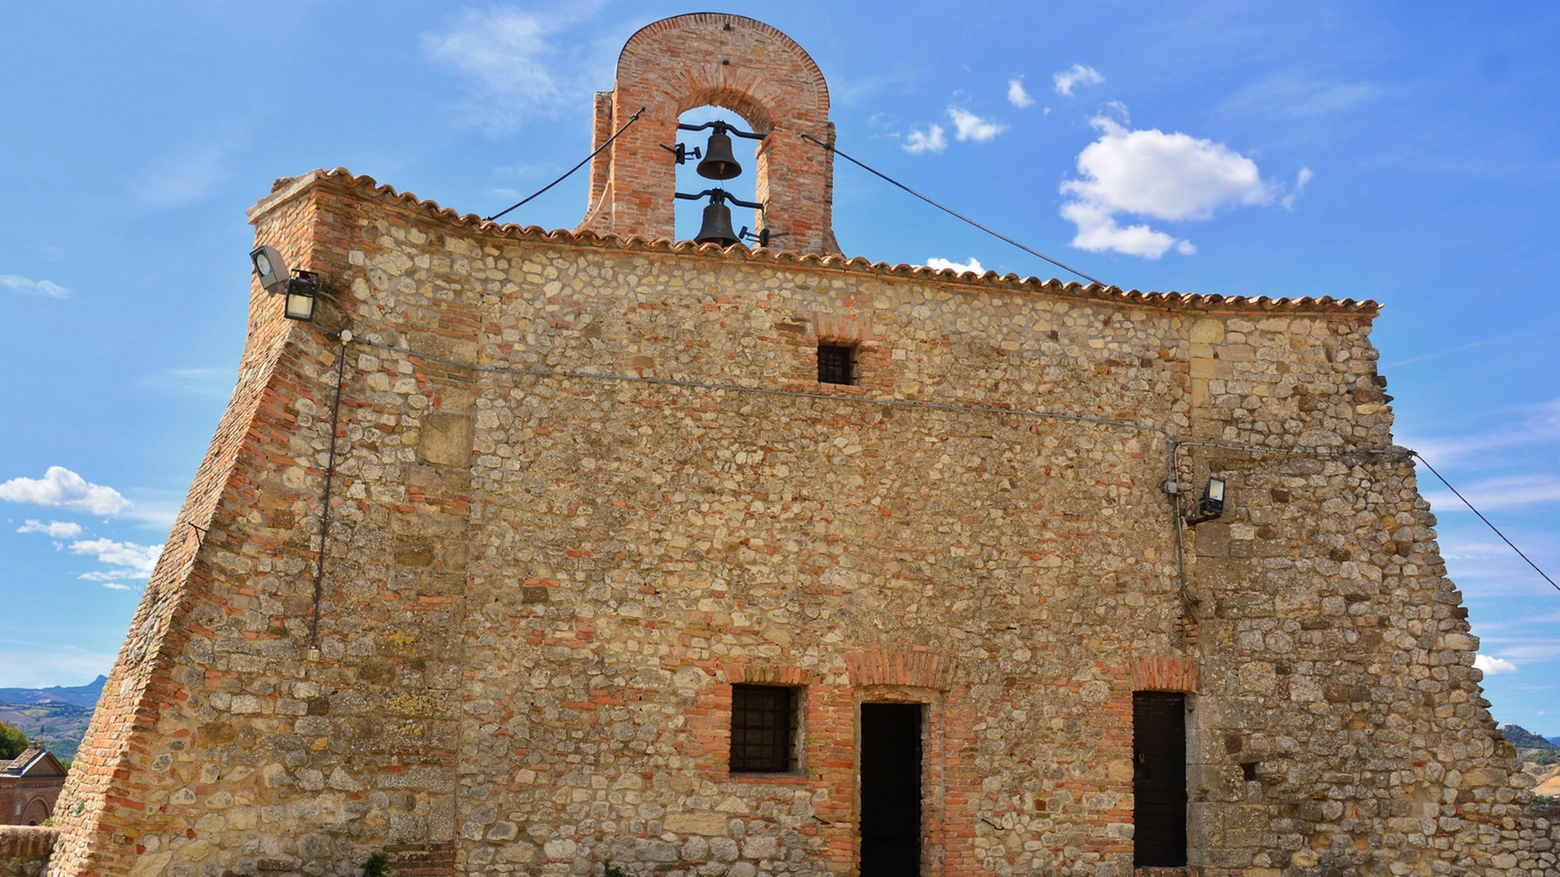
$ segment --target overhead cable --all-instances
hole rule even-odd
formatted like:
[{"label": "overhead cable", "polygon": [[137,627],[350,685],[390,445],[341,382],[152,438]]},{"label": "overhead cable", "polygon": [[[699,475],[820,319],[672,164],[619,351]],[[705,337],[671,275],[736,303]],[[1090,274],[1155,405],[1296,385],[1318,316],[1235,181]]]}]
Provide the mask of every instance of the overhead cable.
[{"label": "overhead cable", "polygon": [[1421,455],[1416,452],[1412,455],[1422,462],[1431,473],[1439,480],[1503,541],[1525,561],[1548,583],[1560,590],[1560,585],[1540,568],[1508,538],[1482,513],[1465,497]]},{"label": "overhead cable", "polygon": [[1064,264],[953,210],[839,150],[831,143],[826,143],[802,132],[801,137],[835,153],[865,170],[925,202],[1003,241],[1045,261],[1096,284],[1106,286],[1104,282]]},{"label": "overhead cable", "polygon": [[527,203],[543,194],[574,173],[604,150],[635,122],[647,108],[643,107],[631,115],[622,127],[585,158],[564,174],[536,192],[504,210],[485,218],[486,221],[493,221]]}]

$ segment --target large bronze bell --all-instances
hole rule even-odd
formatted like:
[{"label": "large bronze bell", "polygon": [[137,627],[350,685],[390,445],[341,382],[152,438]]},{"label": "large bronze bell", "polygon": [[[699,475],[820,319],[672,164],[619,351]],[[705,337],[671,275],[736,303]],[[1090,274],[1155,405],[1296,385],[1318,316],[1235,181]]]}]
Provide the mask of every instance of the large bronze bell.
[{"label": "large bronze bell", "polygon": [[[710,204],[704,208],[701,229],[694,241],[701,243],[715,242],[724,247],[737,243],[739,239],[731,225],[731,212],[722,198],[713,197]],[[727,144],[729,151],[729,138]]]},{"label": "large bronze bell", "polygon": [[717,124],[709,139],[704,156],[696,168],[698,174],[709,179],[724,180],[735,178],[742,173],[742,168],[733,155],[731,138],[726,132],[726,126]]}]

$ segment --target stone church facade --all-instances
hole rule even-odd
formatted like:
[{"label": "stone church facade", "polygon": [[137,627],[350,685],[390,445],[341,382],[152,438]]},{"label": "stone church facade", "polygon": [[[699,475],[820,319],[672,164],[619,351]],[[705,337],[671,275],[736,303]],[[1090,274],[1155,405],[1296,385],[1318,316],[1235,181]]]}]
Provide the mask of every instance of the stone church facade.
[{"label": "stone church facade", "polygon": [[[1182,845],[1174,872],[1239,877],[1557,873],[1553,819],[1540,814],[1482,699],[1465,609],[1445,570],[1410,458],[1391,442],[1391,412],[1369,336],[1375,303],[1327,298],[1278,300],[1158,293],[889,265],[841,256],[831,228],[832,154],[800,135],[832,143],[826,83],[804,51],[770,27],[736,15],[694,14],[651,24],[624,48],[615,91],[597,99],[596,145],[646,109],[593,164],[589,214],[573,233],[484,222],[340,170],[287,179],[250,211],[257,239],[320,277],[327,293],[312,324],[283,319],[280,299],[255,286],[238,385],[147,590],[58,807],[51,875],[354,875],[371,853],[388,853],[394,874],[679,875],[846,875],[909,860],[897,873],[1125,876],[1144,863],[1144,843]],[[761,134],[758,197],[787,250],[671,243],[672,144],[680,112],[712,102],[738,112]],[[1212,476],[1228,485],[1222,516],[1199,521],[1197,494]],[[1167,811],[1152,810],[1145,789],[1169,774],[1182,777]],[[846,356],[846,381],[820,381],[820,356]]]}]

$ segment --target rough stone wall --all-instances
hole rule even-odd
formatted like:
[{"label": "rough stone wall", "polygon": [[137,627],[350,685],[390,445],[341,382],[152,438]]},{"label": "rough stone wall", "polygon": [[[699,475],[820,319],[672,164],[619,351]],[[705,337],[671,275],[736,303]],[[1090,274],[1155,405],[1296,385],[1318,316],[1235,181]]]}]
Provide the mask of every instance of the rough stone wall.
[{"label": "rough stone wall", "polygon": [[38,826],[0,826],[0,877],[40,877],[46,868],[52,848],[58,835],[58,829]]},{"label": "rough stone wall", "polygon": [[[1435,542],[1435,518],[1418,492],[1414,469],[1402,455],[1286,456],[1206,446],[1188,448],[1187,470],[1223,474],[1234,501],[1221,520],[1196,526],[1192,563],[1204,687],[1198,699],[1191,821],[1205,875],[1231,873],[1351,874],[1556,874],[1556,824],[1531,810],[1530,780],[1516,768],[1515,750],[1497,734],[1472,665],[1477,645]],[[1375,351],[1354,327],[1271,316],[1197,321],[1191,330],[1195,437],[1264,448],[1284,447],[1293,437],[1310,447],[1390,447],[1390,410]]]},{"label": "rough stone wall", "polygon": [[769,25],[741,16],[722,13],[699,13],[669,18],[650,24],[630,38],[619,59],[610,108],[602,94],[596,98],[592,137],[597,148],[641,107],[646,112],[592,163],[591,210],[579,228],[623,237],[674,238],[675,163],[662,145],[701,136],[676,130],[680,113],[708,104],[726,108],[745,118],[754,133],[767,135],[758,150],[756,167],[747,168],[734,186],[756,175],[756,200],[768,207],[744,225],[786,233],[784,248],[809,253],[839,253],[832,231],[833,153],[800,138],[803,134],[833,144],[827,86],[815,62],[795,42]]},{"label": "rough stone wall", "polygon": [[[1553,874],[1553,841],[1479,700],[1472,641],[1434,547],[1432,521],[1400,454],[1318,455],[1391,444],[1368,335],[1372,306],[1145,296],[826,260],[615,243],[482,225],[339,173],[304,177],[255,208],[258,237],[327,276],[352,322],[339,424],[328,423],[342,310],[328,305],[318,326],[277,329],[278,303],[259,295],[244,379],[190,503],[210,524],[200,540],[176,532],[109,687],[133,706],[101,708],[89,740],[93,770],[61,799],[85,803],[67,829],[59,874],[350,874],[374,850],[390,851],[398,873],[588,874],[611,861],[636,874],[846,874],[856,862],[856,726],[863,700],[926,703],[924,865],[927,874],[1128,874],[1132,860],[1132,690],[1188,691],[1194,864],[1213,875]],[[805,685],[801,769],[795,776],[732,775],[726,768],[732,683]],[[1231,479],[1229,512],[1185,533],[1187,595],[1180,586],[1165,433],[1190,442],[1177,448],[1179,481],[1198,486],[1211,469]],[[316,659],[309,652],[321,490],[332,436],[338,449]],[[857,344],[858,387],[816,383],[818,340]]]}]

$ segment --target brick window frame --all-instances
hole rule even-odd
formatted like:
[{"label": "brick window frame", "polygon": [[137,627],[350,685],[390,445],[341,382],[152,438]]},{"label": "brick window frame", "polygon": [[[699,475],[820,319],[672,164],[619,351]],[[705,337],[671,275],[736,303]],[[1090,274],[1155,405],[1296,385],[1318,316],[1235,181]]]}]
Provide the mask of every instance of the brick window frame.
[{"label": "brick window frame", "polygon": [[816,352],[818,371],[818,382],[836,385],[853,386],[858,384],[857,354],[857,346],[850,343],[820,340]]},{"label": "brick window frame", "polygon": [[728,772],[733,775],[798,775],[801,771],[801,717],[806,698],[805,687],[790,685],[735,683],[732,687]]}]

